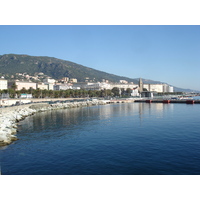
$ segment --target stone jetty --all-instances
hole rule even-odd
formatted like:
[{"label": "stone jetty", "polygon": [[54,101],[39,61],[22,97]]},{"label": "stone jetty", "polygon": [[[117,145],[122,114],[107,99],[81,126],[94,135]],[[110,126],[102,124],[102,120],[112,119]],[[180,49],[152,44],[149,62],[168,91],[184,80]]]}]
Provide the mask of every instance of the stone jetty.
[{"label": "stone jetty", "polygon": [[24,105],[14,106],[12,107],[0,108],[0,146],[7,145],[11,143],[13,141],[17,140],[17,135],[16,137],[17,129],[17,123],[22,120],[28,116],[30,116],[38,112],[42,112],[51,110],[62,109],[74,108],[88,106],[100,105],[104,105],[108,102],[106,102],[102,100],[98,100],[94,101],[88,101],[74,102],[64,103],[60,102],[54,103],[55,102],[49,103],[39,103]]}]

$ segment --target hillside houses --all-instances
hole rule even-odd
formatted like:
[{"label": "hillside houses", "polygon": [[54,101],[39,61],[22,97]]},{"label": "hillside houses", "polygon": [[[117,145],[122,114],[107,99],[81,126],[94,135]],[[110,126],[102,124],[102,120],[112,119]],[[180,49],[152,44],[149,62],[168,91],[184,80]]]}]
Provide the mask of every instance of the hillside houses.
[{"label": "hillside houses", "polygon": [[[132,90],[134,94],[138,94],[138,92],[140,93],[143,91],[158,92],[162,93],[163,92],[173,92],[173,87],[166,84],[144,84],[142,83],[142,79],[137,83],[129,82],[125,80],[121,80],[117,83],[112,83],[107,80],[102,80],[102,82],[78,82],[76,78],[71,79],[67,77],[65,77],[59,80],[56,80],[42,73],[37,73],[34,77],[29,75],[26,73],[17,73],[18,78],[20,76],[23,78],[19,80],[7,80],[2,77],[0,80],[0,90],[4,90],[10,88],[12,88],[18,91],[24,89],[29,90],[27,89],[33,88],[31,89],[50,90],[69,90],[67,89],[77,90],[81,89],[86,90],[111,90],[114,88],[118,88],[121,90],[127,90],[128,88]],[[30,77],[35,80],[38,80],[36,81],[32,81],[31,82]]]}]

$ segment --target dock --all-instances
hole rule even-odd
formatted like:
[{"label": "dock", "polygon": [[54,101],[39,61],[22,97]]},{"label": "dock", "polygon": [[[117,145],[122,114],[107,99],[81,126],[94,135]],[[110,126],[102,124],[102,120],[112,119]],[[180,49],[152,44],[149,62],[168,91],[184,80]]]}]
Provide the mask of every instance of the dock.
[{"label": "dock", "polygon": [[168,99],[170,100],[166,99],[135,99],[135,102],[139,102],[152,103],[163,103],[167,104],[172,103],[179,103],[194,104],[200,104],[200,100],[186,99]]}]

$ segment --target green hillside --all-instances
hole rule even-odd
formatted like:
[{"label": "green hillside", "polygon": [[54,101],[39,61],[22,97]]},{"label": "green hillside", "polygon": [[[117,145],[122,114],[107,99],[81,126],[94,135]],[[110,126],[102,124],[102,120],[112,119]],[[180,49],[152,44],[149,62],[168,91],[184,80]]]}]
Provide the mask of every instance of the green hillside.
[{"label": "green hillside", "polygon": [[106,79],[113,82],[117,82],[122,79],[131,82],[135,81],[136,80],[125,77],[118,76],[100,71],[71,62],[51,57],[43,57],[23,55],[9,54],[4,55],[0,56],[0,73],[7,74],[23,73],[26,72],[31,75],[35,73],[42,72],[47,75],[55,79],[59,79],[65,77],[73,78],[77,78],[79,82],[85,81],[85,78],[88,77],[93,80],[98,81],[102,81],[102,79]]}]

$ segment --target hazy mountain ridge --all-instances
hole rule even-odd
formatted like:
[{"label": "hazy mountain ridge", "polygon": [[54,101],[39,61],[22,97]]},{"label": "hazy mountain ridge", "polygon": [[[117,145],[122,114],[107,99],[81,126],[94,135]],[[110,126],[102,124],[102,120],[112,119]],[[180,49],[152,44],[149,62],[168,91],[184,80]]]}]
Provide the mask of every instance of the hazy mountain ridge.
[{"label": "hazy mountain ridge", "polygon": [[[130,82],[138,83],[139,78],[130,78],[122,76],[119,76],[90,68],[73,62],[55,58],[54,57],[40,56],[19,55],[17,54],[6,54],[0,56],[0,73],[12,75],[18,73],[23,73],[27,72],[28,74],[32,74],[42,72],[47,75],[55,79],[60,79],[64,77],[77,78],[79,82],[84,82],[86,77],[89,77],[90,80],[101,81],[104,79],[108,80],[112,82],[119,82],[119,80],[126,80]],[[144,83],[155,84],[162,83],[164,82],[150,80],[146,79],[142,79]],[[184,89],[174,87],[174,91],[192,91],[194,90]]]}]

